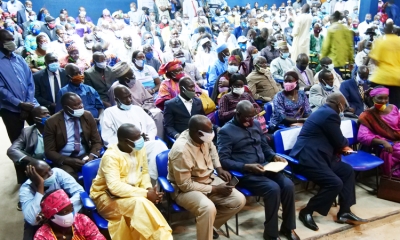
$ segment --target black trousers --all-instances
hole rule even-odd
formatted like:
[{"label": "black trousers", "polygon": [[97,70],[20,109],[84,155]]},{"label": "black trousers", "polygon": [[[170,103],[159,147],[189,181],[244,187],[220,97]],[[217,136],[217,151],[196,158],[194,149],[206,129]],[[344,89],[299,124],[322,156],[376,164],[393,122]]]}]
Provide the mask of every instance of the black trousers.
[{"label": "black trousers", "polygon": [[20,119],[20,113],[18,113],[12,112],[6,109],[0,109],[0,114],[3,120],[3,122],[5,126],[11,143],[13,143],[19,136],[21,132],[24,127],[24,121]]},{"label": "black trousers", "polygon": [[350,212],[350,207],[356,203],[355,192],[355,178],[354,171],[351,166],[340,161],[341,162],[334,162],[329,169],[329,166],[316,168],[300,165],[292,165],[295,172],[304,176],[311,181],[320,186],[319,192],[309,200],[306,208],[311,211],[315,211],[324,216],[327,215],[337,195],[339,195],[339,203],[341,211]]},{"label": "black trousers", "polygon": [[260,196],[264,198],[264,209],[265,213],[264,232],[271,237],[279,237],[278,224],[278,212],[281,202],[282,204],[283,212],[282,216],[283,220],[281,227],[288,230],[292,230],[296,228],[294,195],[294,186],[293,182],[281,173],[270,173],[270,172],[263,175],[251,175],[241,178],[239,182],[239,186],[247,189],[255,195]]},{"label": "black trousers", "polygon": [[33,240],[34,236],[36,232],[40,227],[41,226],[33,226],[29,224],[29,223],[25,221],[24,224],[24,231],[23,240]]}]

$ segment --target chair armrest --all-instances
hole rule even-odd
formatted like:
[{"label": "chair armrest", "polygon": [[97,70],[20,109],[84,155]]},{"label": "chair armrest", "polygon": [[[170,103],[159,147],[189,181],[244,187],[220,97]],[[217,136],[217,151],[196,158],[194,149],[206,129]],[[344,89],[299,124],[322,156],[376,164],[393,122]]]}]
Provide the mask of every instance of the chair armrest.
[{"label": "chair armrest", "polygon": [[95,210],[96,208],[95,204],[94,203],[87,193],[88,192],[81,192],[80,195],[81,201],[83,205],[84,208],[90,210]]},{"label": "chair armrest", "polygon": [[241,172],[235,171],[229,171],[231,174],[232,175],[238,178],[242,178],[244,176]]},{"label": "chair armrest", "polygon": [[295,159],[289,156],[284,154],[276,153],[276,155],[281,157],[285,159],[289,162],[295,164],[299,164],[298,160]]},{"label": "chair armrest", "polygon": [[160,186],[165,192],[172,193],[174,192],[174,189],[170,182],[169,182],[167,178],[163,177],[158,177],[158,181],[160,185]]}]

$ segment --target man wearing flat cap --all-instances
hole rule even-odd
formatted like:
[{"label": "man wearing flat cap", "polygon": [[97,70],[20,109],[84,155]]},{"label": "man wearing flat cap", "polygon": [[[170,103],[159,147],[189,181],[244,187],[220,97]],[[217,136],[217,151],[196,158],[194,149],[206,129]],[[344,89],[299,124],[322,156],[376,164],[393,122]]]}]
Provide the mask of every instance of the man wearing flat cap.
[{"label": "man wearing flat cap", "polygon": [[51,41],[59,40],[58,39],[57,35],[55,31],[56,30],[56,26],[55,19],[51,16],[46,16],[45,19],[45,24],[43,24],[41,28],[41,32],[47,34],[47,35]]}]

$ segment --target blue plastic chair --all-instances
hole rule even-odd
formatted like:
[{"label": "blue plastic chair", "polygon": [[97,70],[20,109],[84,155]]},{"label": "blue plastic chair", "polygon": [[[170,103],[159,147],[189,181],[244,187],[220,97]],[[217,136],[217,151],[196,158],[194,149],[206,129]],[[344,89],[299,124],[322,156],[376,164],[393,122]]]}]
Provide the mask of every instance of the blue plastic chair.
[{"label": "blue plastic chair", "polygon": [[[360,150],[355,149],[358,153],[353,153],[349,155],[342,156],[342,161],[350,165],[356,172],[356,178],[359,172],[367,171],[376,168],[376,186],[378,190],[379,184],[378,179],[379,175],[379,171],[378,166],[382,165],[384,162],[383,160],[367,152]],[[351,121],[352,132],[352,136],[346,136],[349,142],[349,146],[356,146],[358,143],[357,139],[358,131],[358,126],[356,122],[352,120],[345,120],[341,122],[343,127],[345,121]],[[345,129],[342,129],[342,133],[343,131]],[[349,124],[346,125],[349,126]]]},{"label": "blue plastic chair", "polygon": [[290,175],[292,180],[295,178],[299,179],[301,181],[307,182],[306,188],[307,190],[308,184],[308,179],[305,177],[299,174],[294,173],[291,168],[291,165],[297,165],[299,164],[298,160],[293,158],[289,156],[290,152],[291,151],[293,146],[287,146],[285,150],[284,141],[282,136],[282,132],[291,131],[293,135],[290,137],[298,139],[297,138],[301,128],[284,128],[286,129],[281,129],[275,132],[274,135],[274,141],[276,154],[281,157],[287,160],[289,164],[288,165],[284,170],[285,174],[286,173]]},{"label": "blue plastic chair", "polygon": [[[273,104],[270,102],[268,102],[264,104],[264,109],[266,113],[265,112],[264,117],[268,126],[269,126],[270,121],[273,113]],[[278,129],[286,129],[287,127],[283,124],[279,124],[278,127]]]},{"label": "blue plastic chair", "polygon": [[90,190],[92,183],[93,179],[96,177],[101,159],[97,159],[87,163],[82,167],[82,171],[84,187],[85,192],[80,193],[81,200],[84,208],[90,210],[92,214],[93,219],[95,223],[100,229],[107,230],[108,228],[108,221],[106,220],[98,214],[95,204],[89,196]]},{"label": "blue plastic chair", "polygon": [[[174,192],[174,189],[170,182],[169,182],[167,178],[168,172],[168,155],[170,151],[170,149],[164,151],[157,155],[156,160],[158,175],[158,184],[159,184],[162,191],[166,193],[167,203],[167,221],[170,222],[171,210],[172,208],[173,212],[182,212],[187,211],[187,210],[180,206],[174,201],[171,199],[170,194]],[[225,224],[227,236],[229,239],[229,235],[228,226],[226,222]]]},{"label": "blue plastic chair", "polygon": [[214,116],[215,124],[220,127],[221,127],[221,123],[219,117],[218,113],[219,115],[219,110],[217,110],[214,112]]}]

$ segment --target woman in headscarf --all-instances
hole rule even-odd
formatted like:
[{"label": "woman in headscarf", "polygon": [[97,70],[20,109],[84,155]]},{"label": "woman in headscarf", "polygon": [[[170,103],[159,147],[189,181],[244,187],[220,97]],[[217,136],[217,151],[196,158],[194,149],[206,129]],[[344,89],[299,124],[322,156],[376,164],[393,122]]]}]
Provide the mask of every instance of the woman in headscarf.
[{"label": "woman in headscarf", "polygon": [[46,193],[43,197],[40,204],[41,208],[41,211],[37,217],[37,221],[41,226],[35,234],[34,240],[56,240],[60,239],[77,240],[104,240],[106,239],[99,231],[96,225],[85,215],[78,213],[74,216],[73,210],[73,206],[68,196],[63,189],[59,189]]},{"label": "woman in headscarf", "polygon": [[[218,77],[216,82],[215,82],[213,91],[211,97],[211,98],[217,106],[221,97],[230,91],[229,90],[229,82],[232,75],[239,72],[240,69],[244,67],[244,63],[243,63],[238,55],[231,55],[228,60],[228,66],[227,70]],[[245,92],[248,92],[251,96],[251,93],[247,87],[246,85],[245,88]]]},{"label": "woman in headscarf", "polygon": [[[161,84],[159,89],[158,96],[156,100],[156,106],[162,110],[164,109],[164,105],[165,101],[169,100],[179,95],[180,91],[178,82],[181,78],[185,76],[182,65],[181,60],[175,59],[161,66],[159,71],[159,75],[164,75],[165,73],[166,79]],[[201,95],[202,91],[195,82],[195,91],[197,96]]]},{"label": "woman in headscarf", "polygon": [[25,44],[24,44],[26,52],[29,53],[33,53],[35,49],[36,51],[37,45],[36,38],[40,33],[40,23],[36,21],[35,21],[31,23],[30,22],[29,29],[30,34],[26,36],[25,40]]},{"label": "woman in headscarf", "polygon": [[63,68],[69,63],[73,63],[77,65],[82,73],[90,67],[89,63],[86,59],[80,58],[79,52],[77,46],[74,44],[70,44],[67,48],[68,55],[60,59],[59,58],[60,67]]},{"label": "woman in headscarf", "polygon": [[[359,120],[361,123],[358,133],[358,140],[363,144],[367,146],[376,146],[383,145],[384,149],[382,152],[380,157],[385,161],[384,168],[384,174],[387,176],[393,175],[392,176],[400,179],[400,124],[399,109],[394,105],[389,103],[389,89],[381,86],[378,86],[369,92],[369,95],[372,99],[374,106],[366,110],[360,115]],[[390,152],[392,155],[391,159],[389,156]]]},{"label": "woman in headscarf", "polygon": [[36,42],[37,46],[36,50],[32,51],[25,59],[30,68],[33,73],[40,71],[42,69],[46,68],[44,59],[47,52],[45,51],[48,49],[49,43],[48,38],[44,35],[38,35],[36,38]]},{"label": "woman in headscarf", "polygon": [[245,61],[244,60],[244,65],[242,69],[241,67],[240,73],[244,75],[246,77],[252,72],[254,68],[253,61],[256,57],[260,56],[260,54],[256,47],[252,46],[249,46],[247,49],[247,57]]}]

